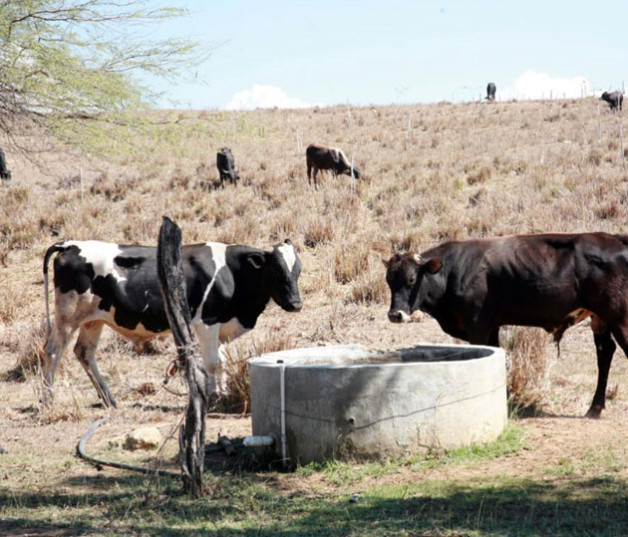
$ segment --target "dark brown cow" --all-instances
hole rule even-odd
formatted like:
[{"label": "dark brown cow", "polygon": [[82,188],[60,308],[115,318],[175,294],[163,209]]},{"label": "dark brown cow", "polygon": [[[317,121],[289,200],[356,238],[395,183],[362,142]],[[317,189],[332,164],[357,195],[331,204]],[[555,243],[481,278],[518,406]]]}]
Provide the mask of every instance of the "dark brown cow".
[{"label": "dark brown cow", "polygon": [[603,92],[599,100],[603,100],[609,104],[611,110],[622,110],[623,96],[622,92],[618,91],[611,92]]},{"label": "dark brown cow", "polygon": [[217,168],[219,172],[221,185],[224,187],[225,181],[227,181],[234,185],[236,184],[239,178],[239,174],[236,169],[233,155],[231,149],[228,147],[222,147],[217,153]]},{"label": "dark brown cow", "polygon": [[12,176],[11,171],[7,169],[6,158],[3,150],[0,147],[0,179],[8,181],[11,180]]},{"label": "dark brown cow", "polygon": [[605,392],[611,363],[617,342],[628,356],[628,236],[600,233],[526,235],[448,242],[419,254],[409,253],[395,255],[385,263],[392,301],[388,315],[391,322],[409,321],[411,312],[420,310],[432,315],[449,335],[477,344],[499,345],[499,328],[504,325],[537,326],[551,332],[558,343],[567,328],[589,317],[597,353],[598,371],[597,387],[587,417],[599,417],[605,406]]},{"label": "dark brown cow", "polygon": [[487,95],[486,99],[490,101],[494,101],[495,100],[496,92],[496,87],[495,83],[491,82],[487,84]]},{"label": "dark brown cow", "polygon": [[310,144],[306,150],[306,156],[308,183],[311,184],[311,172],[313,169],[313,181],[316,189],[317,183],[316,177],[319,170],[331,170],[334,175],[342,174],[351,175],[351,171],[356,179],[360,179],[360,170],[354,165],[353,169],[341,149],[335,148],[331,148]]}]

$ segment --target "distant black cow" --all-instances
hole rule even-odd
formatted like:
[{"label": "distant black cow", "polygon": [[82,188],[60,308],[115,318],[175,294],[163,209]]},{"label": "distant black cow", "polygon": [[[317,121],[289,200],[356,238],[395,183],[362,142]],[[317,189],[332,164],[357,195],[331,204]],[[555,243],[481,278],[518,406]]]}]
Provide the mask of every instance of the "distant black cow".
[{"label": "distant black cow", "polygon": [[311,184],[312,177],[311,174],[313,168],[313,181],[316,188],[317,182],[316,177],[319,170],[331,170],[334,176],[341,174],[351,175],[352,170],[354,178],[360,178],[360,170],[356,167],[351,168],[351,166],[343,152],[337,148],[331,148],[310,144],[306,150],[306,156],[308,183]]},{"label": "distant black cow", "polygon": [[[115,399],[97,368],[96,350],[103,327],[107,325],[134,343],[140,344],[170,330],[157,275],[157,253],[154,247],[108,243],[97,241],[65,241],[51,246],[46,252],[43,265],[46,309],[48,313],[48,261],[54,254],[55,315],[54,328],[50,323],[43,366],[45,390],[44,403],[51,404],[55,371],[74,333],[79,332],[74,351],[105,404],[116,407]],[[301,262],[292,243],[287,240],[268,251],[242,245],[209,242],[182,247],[183,266],[192,321],[212,390],[219,393],[222,374],[219,345],[230,341],[252,329],[271,298],[287,312],[301,311],[302,303],[297,284],[301,269]]]},{"label": "distant black cow", "polygon": [[444,331],[452,336],[472,343],[499,346],[499,328],[504,325],[537,326],[551,332],[557,342],[569,327],[589,317],[597,354],[598,372],[597,386],[587,417],[599,417],[605,406],[605,394],[610,367],[617,342],[628,356],[628,294],[625,289],[628,278],[628,235],[615,235],[600,233],[522,235],[448,242],[419,254],[413,253],[397,254],[385,263],[387,270],[386,278],[392,297],[388,318],[393,322],[409,322],[414,311],[420,310],[433,316]]},{"label": "distant black cow", "polygon": [[490,101],[494,101],[495,99],[496,91],[496,87],[495,83],[491,82],[487,84],[487,95],[486,99]]},{"label": "distant black cow", "polygon": [[7,169],[6,160],[6,158],[3,150],[0,147],[0,178],[3,180],[10,180],[12,176],[11,171]]},{"label": "distant black cow", "polygon": [[603,100],[609,104],[611,110],[618,110],[616,109],[622,110],[623,96],[622,92],[618,91],[611,92],[604,92],[599,99]]},{"label": "distant black cow", "polygon": [[235,167],[234,157],[230,148],[226,147],[222,147],[217,154],[217,166],[220,176],[221,185],[223,185],[226,180],[235,185],[239,177],[239,175]]}]

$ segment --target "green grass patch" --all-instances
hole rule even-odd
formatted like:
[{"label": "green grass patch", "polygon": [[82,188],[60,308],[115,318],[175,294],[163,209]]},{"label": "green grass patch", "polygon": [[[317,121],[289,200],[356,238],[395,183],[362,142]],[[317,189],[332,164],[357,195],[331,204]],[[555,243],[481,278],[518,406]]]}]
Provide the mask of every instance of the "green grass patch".
[{"label": "green grass patch", "polygon": [[447,464],[459,464],[486,461],[518,451],[524,448],[524,429],[510,422],[496,441],[491,443],[471,445],[449,450],[432,449],[423,454],[384,461],[374,461],[357,464],[335,461],[328,461],[321,463],[313,463],[296,469],[297,474],[305,476],[320,472],[332,483],[336,485],[347,485],[356,483],[367,477],[374,477],[394,474],[409,470],[418,472]]}]

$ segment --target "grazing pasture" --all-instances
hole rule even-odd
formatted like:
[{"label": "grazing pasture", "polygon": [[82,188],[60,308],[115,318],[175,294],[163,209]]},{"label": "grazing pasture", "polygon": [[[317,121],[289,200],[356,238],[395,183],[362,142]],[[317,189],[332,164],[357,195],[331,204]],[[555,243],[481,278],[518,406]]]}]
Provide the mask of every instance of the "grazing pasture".
[{"label": "grazing pasture", "polygon": [[[113,469],[96,470],[74,456],[75,445],[95,419],[108,414],[111,420],[90,441],[89,450],[106,459],[147,464],[157,462],[175,471],[176,431],[186,404],[178,378],[164,390],[161,380],[176,352],[169,338],[156,341],[141,354],[108,329],[98,350],[100,371],[118,398],[117,411],[95,406],[99,398],[75,357],[68,351],[56,375],[54,408],[42,412],[39,407],[42,384],[36,367],[46,335],[42,267],[44,251],[57,240],[94,240],[155,245],[162,215],[170,215],[182,229],[184,243],[215,241],[263,247],[290,239],[298,249],[303,268],[299,283],[304,309],[295,316],[270,303],[255,329],[227,347],[232,390],[246,394],[245,359],[253,354],[300,346],[353,343],[381,348],[421,342],[453,342],[430,317],[418,323],[393,325],[387,319],[390,298],[381,261],[399,250],[424,250],[445,240],[522,233],[603,231],[622,234],[628,232],[628,185],[619,133],[622,116],[603,107],[598,124],[598,100],[572,100],[449,104],[240,112],[198,111],[154,111],[155,123],[136,133],[117,133],[93,140],[98,157],[61,147],[31,131],[15,133],[15,142],[35,141],[45,149],[34,162],[3,144],[13,179],[0,187],[0,444],[8,453],[0,455],[0,534],[182,535],[213,531],[216,535],[260,534],[325,535],[570,535],[588,529],[595,535],[622,535],[628,515],[628,455],[624,437],[628,421],[628,366],[619,350],[610,372],[607,407],[601,420],[583,419],[596,384],[595,351],[586,322],[565,332],[558,354],[550,338],[538,329],[508,329],[501,340],[511,359],[510,387],[520,393],[518,404],[542,410],[534,418],[515,413],[507,436],[495,445],[447,453],[435,449],[426,455],[381,463],[308,466],[291,475],[269,470],[240,471],[236,462],[209,479],[208,496],[195,503],[177,495],[178,481],[149,479]],[[352,191],[350,177],[322,176],[317,189],[308,185],[304,148],[311,143],[341,148],[362,172]],[[170,440],[159,453],[128,452],[108,445],[108,440],[144,424],[157,425]],[[236,414],[213,414],[208,417],[207,438],[249,435],[250,423],[240,398],[223,405]],[[237,157],[239,183],[220,188],[215,149],[228,145]]]}]

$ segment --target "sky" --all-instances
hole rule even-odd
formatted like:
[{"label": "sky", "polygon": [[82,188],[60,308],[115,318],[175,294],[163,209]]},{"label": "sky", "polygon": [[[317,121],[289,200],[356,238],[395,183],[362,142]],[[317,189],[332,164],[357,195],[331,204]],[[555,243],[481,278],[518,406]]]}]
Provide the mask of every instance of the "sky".
[{"label": "sky", "polygon": [[628,51],[625,28],[628,17],[628,0],[513,1],[473,0],[410,1],[336,0],[149,0],[149,4],[186,7],[191,15],[160,25],[159,37],[189,37],[212,49],[210,57],[178,84],[150,80],[151,87],[166,93],[159,106],[198,109],[245,109],[273,107],[288,108],[349,104],[353,106],[471,101],[485,96],[488,81],[497,85],[497,100],[579,97],[622,88],[628,73]]}]

